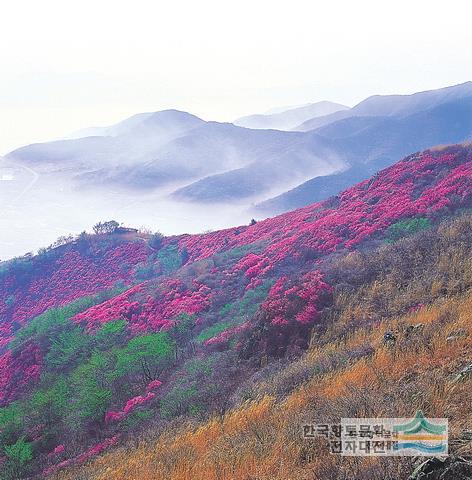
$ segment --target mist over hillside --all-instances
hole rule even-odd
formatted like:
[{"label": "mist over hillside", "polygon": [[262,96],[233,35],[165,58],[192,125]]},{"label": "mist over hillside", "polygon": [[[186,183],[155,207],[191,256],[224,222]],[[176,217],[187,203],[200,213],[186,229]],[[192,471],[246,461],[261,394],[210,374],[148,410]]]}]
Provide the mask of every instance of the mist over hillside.
[{"label": "mist over hillside", "polygon": [[[54,241],[57,236],[89,229],[98,218],[116,218],[121,222],[170,233],[196,232],[248,222],[252,217],[259,219],[324,199],[391,164],[406,154],[436,145],[461,142],[472,138],[472,81],[461,85],[410,95],[373,96],[350,108],[328,102],[320,102],[277,112],[263,117],[292,119],[310,115],[314,117],[304,123],[300,131],[286,131],[261,128],[246,128],[229,123],[205,121],[189,113],[175,110],[137,114],[112,126],[88,129],[74,134],[68,139],[30,145],[13,151],[1,160],[2,180],[0,193],[3,209],[4,233],[0,242],[0,260],[22,254]],[[25,234],[33,224],[35,236]],[[326,110],[338,110],[326,115]]]},{"label": "mist over hillside", "polygon": [[447,101],[431,108],[408,115],[399,117],[394,115],[376,116],[356,116],[343,119],[316,129],[316,133],[335,142],[339,149],[345,151],[350,167],[341,172],[332,175],[316,177],[272,199],[266,200],[255,207],[254,212],[274,214],[298,208],[315,201],[319,201],[336,194],[353,183],[369,177],[382,167],[391,164],[394,159],[435,144],[446,144],[472,140],[472,95],[464,97]]}]

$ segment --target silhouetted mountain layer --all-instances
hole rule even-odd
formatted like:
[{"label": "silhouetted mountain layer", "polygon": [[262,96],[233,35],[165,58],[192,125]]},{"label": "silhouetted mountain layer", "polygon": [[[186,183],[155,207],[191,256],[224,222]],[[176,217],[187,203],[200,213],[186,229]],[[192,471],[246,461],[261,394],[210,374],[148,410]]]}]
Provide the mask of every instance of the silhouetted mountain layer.
[{"label": "silhouetted mountain layer", "polygon": [[336,194],[353,183],[371,175],[381,168],[389,165],[406,154],[424,149],[435,144],[456,143],[472,139],[472,95],[440,104],[430,109],[402,117],[390,116],[380,116],[350,117],[322,127],[314,131],[319,135],[331,140],[350,167],[342,173],[311,179],[299,186],[274,198],[256,205],[256,212],[274,214],[300,207]]},{"label": "silhouetted mountain layer", "polygon": [[239,126],[255,129],[266,129],[291,130],[308,120],[317,117],[325,116],[339,111],[343,111],[349,109],[344,105],[326,101],[315,103],[288,109],[283,111],[270,114],[260,114],[247,116],[236,119],[233,123]]},{"label": "silhouetted mountain layer", "polygon": [[306,131],[315,129],[342,119],[358,116],[406,116],[419,111],[431,109],[438,105],[472,95],[472,81],[461,84],[443,88],[421,92],[409,95],[376,95],[369,97],[350,109],[337,112],[324,116],[318,116],[307,121],[292,129],[298,131]]}]

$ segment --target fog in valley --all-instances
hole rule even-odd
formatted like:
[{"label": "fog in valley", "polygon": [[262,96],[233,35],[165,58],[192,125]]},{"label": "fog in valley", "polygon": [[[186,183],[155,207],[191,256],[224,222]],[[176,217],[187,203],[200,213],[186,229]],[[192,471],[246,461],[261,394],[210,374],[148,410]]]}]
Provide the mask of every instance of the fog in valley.
[{"label": "fog in valley", "polygon": [[0,162],[0,260],[4,260],[30,252],[34,252],[53,243],[58,237],[71,234],[78,234],[85,230],[91,232],[94,224],[100,220],[114,219],[125,225],[137,228],[141,227],[168,235],[184,233],[194,233],[248,223],[251,218],[248,203],[215,205],[180,202],[168,198],[169,188],[147,193],[136,193],[120,189],[105,188],[79,191],[71,186],[70,182],[59,177],[49,178],[37,173],[32,169],[9,162],[4,159]]}]

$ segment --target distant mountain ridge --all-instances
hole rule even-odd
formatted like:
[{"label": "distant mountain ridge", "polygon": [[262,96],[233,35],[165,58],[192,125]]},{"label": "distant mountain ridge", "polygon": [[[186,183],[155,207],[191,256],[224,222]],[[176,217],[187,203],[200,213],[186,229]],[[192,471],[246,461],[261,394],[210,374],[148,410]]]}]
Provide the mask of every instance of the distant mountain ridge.
[{"label": "distant mountain ridge", "polygon": [[247,128],[258,129],[295,130],[295,127],[310,119],[331,114],[348,109],[347,106],[337,103],[324,101],[314,103],[275,112],[276,113],[250,115],[236,119],[233,124]]},{"label": "distant mountain ridge", "polygon": [[429,109],[444,103],[472,95],[472,80],[464,83],[435,90],[430,90],[407,95],[375,95],[367,98],[350,109],[310,119],[293,128],[296,131],[306,131],[316,129],[321,127],[346,118],[358,116],[406,116],[415,112]]},{"label": "distant mountain ridge", "polygon": [[[205,121],[186,112],[171,110],[136,115],[117,124],[88,132],[95,135],[25,146],[10,153],[5,160],[9,166],[20,170],[28,183],[28,195],[21,194],[21,201],[5,211],[19,230],[26,228],[32,211],[43,243],[54,240],[51,232],[58,229],[58,219],[64,218],[72,231],[79,231],[100,217],[117,217],[127,221],[133,218],[152,218],[143,211],[153,210],[153,225],[171,225],[167,231],[197,231],[228,226],[233,212],[242,223],[247,217],[259,219],[323,200],[393,163],[405,155],[439,144],[459,143],[472,139],[472,81],[463,84],[417,94],[370,97],[354,107],[311,119],[306,131],[286,131],[270,129],[251,129],[228,123]],[[11,199],[10,190],[0,191],[0,201],[8,205]],[[14,229],[8,231],[10,251],[14,250]],[[309,111],[312,104],[280,112]],[[83,206],[88,202],[94,205],[93,212]],[[200,213],[191,214],[193,206]],[[311,129],[315,121],[317,128]]]},{"label": "distant mountain ridge", "polygon": [[173,109],[154,112],[149,112],[136,114],[111,126],[99,127],[93,127],[81,130],[71,134],[65,139],[77,139],[92,136],[110,136],[115,137],[124,134],[129,134],[141,128],[148,128],[153,125],[165,124],[169,128],[179,129],[184,131],[205,122],[194,115]]},{"label": "distant mountain ridge", "polygon": [[[315,135],[296,132],[248,129],[228,123],[206,122],[188,113],[170,110],[151,114],[140,114],[117,124],[99,131],[101,135],[30,145],[11,152],[7,158],[24,164],[42,174],[64,176],[78,189],[110,186],[143,192],[164,187],[175,182],[186,182],[190,184],[188,189],[179,190],[173,197],[193,201],[218,200],[214,193],[209,198],[207,192],[196,193],[192,183],[217,174],[226,183],[224,175],[239,175],[238,185],[246,187],[237,190],[225,189],[225,183],[217,186],[223,200],[231,201],[254,197],[260,198],[275,188],[283,191],[285,184],[294,186],[312,176],[330,173],[345,167],[341,156],[333,153],[328,141]],[[322,156],[323,151],[331,153]]]},{"label": "distant mountain ridge", "polygon": [[[414,96],[414,105],[431,106],[424,110],[414,111],[409,100],[399,97],[400,105],[388,104],[388,112],[400,112],[400,115],[356,115],[340,119],[309,131],[334,142],[339,150],[344,152],[346,161],[351,165],[345,171],[326,176],[313,178],[293,189],[257,205],[254,211],[260,214],[275,214],[301,207],[315,201],[319,201],[336,194],[353,183],[368,177],[377,171],[409,153],[427,148],[432,145],[464,142],[472,139],[472,81],[454,88],[450,87],[439,93],[435,91],[431,92],[433,98],[428,102],[428,91]],[[387,112],[385,105],[376,112]],[[364,104],[362,111],[368,112]]]}]

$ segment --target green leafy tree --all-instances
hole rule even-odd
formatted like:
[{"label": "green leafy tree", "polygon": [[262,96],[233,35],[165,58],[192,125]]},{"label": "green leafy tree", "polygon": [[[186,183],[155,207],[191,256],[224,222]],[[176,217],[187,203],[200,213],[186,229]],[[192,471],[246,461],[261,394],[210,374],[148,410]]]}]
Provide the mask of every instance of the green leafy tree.
[{"label": "green leafy tree", "polygon": [[116,346],[122,343],[126,337],[126,328],[127,324],[126,320],[120,319],[107,322],[96,332],[95,336],[96,344],[100,350],[106,350],[114,346]]},{"label": "green leafy tree", "polygon": [[196,384],[192,383],[187,385],[176,385],[162,398],[160,406],[160,412],[163,417],[167,419],[172,419],[187,412],[192,415],[196,415],[202,410],[202,406],[198,404],[198,397],[199,391]]},{"label": "green leafy tree", "polygon": [[159,250],[162,246],[164,237],[160,232],[154,232],[150,237],[148,241],[149,246],[155,250]]},{"label": "green leafy tree", "polygon": [[429,219],[425,218],[413,218],[400,221],[388,227],[387,232],[387,241],[394,242],[400,239],[431,227]]},{"label": "green leafy tree", "polygon": [[167,245],[158,252],[157,257],[160,263],[163,274],[167,275],[175,271],[181,267],[182,263],[182,258],[177,245]]},{"label": "green leafy tree", "polygon": [[95,234],[109,234],[114,233],[119,226],[118,222],[114,220],[109,220],[111,221],[99,222],[93,226],[93,230]]},{"label": "green leafy tree", "polygon": [[158,276],[157,266],[155,262],[151,256],[148,260],[137,265],[135,272],[136,278],[138,281],[142,281],[147,280],[156,276]]},{"label": "green leafy tree", "polygon": [[4,468],[5,478],[10,479],[24,478],[27,473],[29,464],[33,458],[32,444],[25,441],[24,437],[20,437],[15,443],[4,447],[4,452],[7,458],[8,459],[3,467]]},{"label": "green leafy tree", "polygon": [[87,362],[76,368],[71,377],[73,388],[73,402],[79,419],[86,419],[90,421],[100,421],[103,417],[111,402],[112,397],[111,382],[109,377],[110,367],[110,360],[108,355],[102,352],[95,351]]},{"label": "green leafy tree", "polygon": [[156,379],[169,364],[174,350],[174,342],[166,331],[147,335],[132,338],[124,348],[114,350],[115,360],[115,376],[118,377],[139,373],[144,384]]},{"label": "green leafy tree", "polygon": [[177,317],[172,327],[169,331],[170,336],[174,342],[176,359],[178,359],[180,354],[186,351],[188,348],[193,346],[192,340],[193,336],[193,329],[195,325],[195,315],[189,315],[185,313],[180,313]]},{"label": "green leafy tree", "polygon": [[45,432],[49,435],[56,433],[63,433],[63,429],[70,429],[67,423],[67,419],[72,407],[71,400],[71,389],[66,377],[63,375],[57,376],[57,374],[43,374],[42,382],[43,386],[35,391],[26,403],[28,412],[29,421],[35,424],[40,424],[45,426]]},{"label": "green leafy tree", "polygon": [[12,437],[17,436],[24,422],[24,409],[21,403],[17,402],[13,402],[8,405],[4,407],[0,408],[0,444],[9,441]]},{"label": "green leafy tree", "polygon": [[48,353],[45,358],[47,365],[53,368],[62,369],[80,361],[88,354],[91,344],[91,337],[85,334],[80,327],[75,327],[70,330],[61,332],[57,337],[52,339]]},{"label": "green leafy tree", "polygon": [[224,331],[232,325],[232,322],[228,321],[219,322],[203,330],[199,334],[196,339],[198,343],[202,343]]}]

